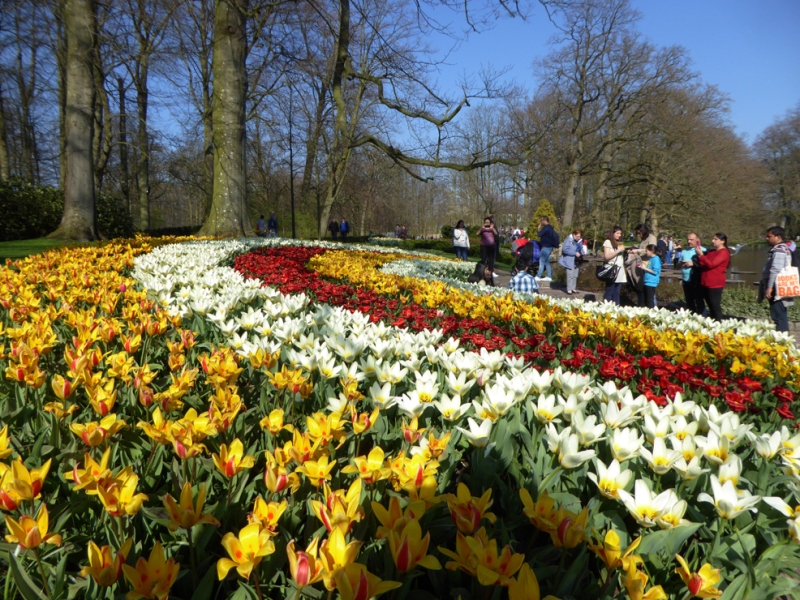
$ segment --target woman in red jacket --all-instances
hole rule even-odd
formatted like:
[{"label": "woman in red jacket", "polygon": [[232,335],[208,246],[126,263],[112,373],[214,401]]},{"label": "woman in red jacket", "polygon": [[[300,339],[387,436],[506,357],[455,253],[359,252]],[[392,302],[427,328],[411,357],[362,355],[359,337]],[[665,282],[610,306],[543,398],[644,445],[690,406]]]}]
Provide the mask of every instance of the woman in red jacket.
[{"label": "woman in red jacket", "polygon": [[727,246],[727,235],[719,231],[714,235],[712,242],[714,250],[704,253],[698,239],[696,246],[696,253],[701,272],[701,287],[711,318],[718,321],[722,320],[721,300],[726,278],[726,272],[730,264],[731,256]]}]

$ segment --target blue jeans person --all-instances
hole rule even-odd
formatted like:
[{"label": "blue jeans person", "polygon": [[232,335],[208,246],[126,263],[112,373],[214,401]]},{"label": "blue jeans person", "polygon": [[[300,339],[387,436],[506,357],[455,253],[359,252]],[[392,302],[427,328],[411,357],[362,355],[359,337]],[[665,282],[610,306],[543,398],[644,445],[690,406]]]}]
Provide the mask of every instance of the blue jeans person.
[{"label": "blue jeans person", "polygon": [[468,259],[468,249],[469,248],[456,246],[455,248],[457,259],[464,260],[462,261],[467,261]]},{"label": "blue jeans person", "polygon": [[617,305],[621,305],[621,299],[620,297],[621,293],[622,283],[613,282],[615,283],[606,283],[606,288],[604,294],[604,300],[608,300],[612,302]]},{"label": "blue jeans person", "polygon": [[781,301],[770,300],[770,316],[776,326],[776,330],[780,332],[789,332],[789,327],[788,312],[785,304]]},{"label": "blue jeans person", "polygon": [[538,272],[537,277],[542,278],[545,267],[547,272],[547,277],[552,279],[552,270],[549,259],[552,252],[554,248],[548,247],[543,247],[541,250],[540,259],[540,263]]}]

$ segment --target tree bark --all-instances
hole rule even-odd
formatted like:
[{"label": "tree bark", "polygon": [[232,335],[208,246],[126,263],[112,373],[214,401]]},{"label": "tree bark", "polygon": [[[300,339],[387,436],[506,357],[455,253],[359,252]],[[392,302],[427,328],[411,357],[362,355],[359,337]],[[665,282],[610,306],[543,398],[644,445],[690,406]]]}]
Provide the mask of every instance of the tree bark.
[{"label": "tree bark", "polygon": [[246,39],[245,13],[248,0],[218,0],[215,19],[214,46],[212,65],[214,90],[212,111],[214,152],[214,174],[212,208],[198,235],[237,236],[252,236],[252,229],[247,211],[245,149]]},{"label": "tree bark", "polygon": [[138,74],[136,85],[137,95],[137,132],[138,154],[137,168],[138,198],[138,229],[143,230],[150,228],[149,194],[149,148],[147,126],[148,94],[147,84],[148,72],[148,56],[139,55],[137,68]]},{"label": "tree bark", "polygon": [[119,136],[120,143],[119,148],[121,173],[120,182],[120,186],[123,197],[130,215],[132,212],[130,193],[130,180],[128,159],[126,105],[126,92],[123,78],[119,76],[117,80],[118,86],[119,103],[120,109]]},{"label": "tree bark", "polygon": [[53,7],[53,12],[56,25],[55,54],[58,85],[59,131],[59,163],[60,185],[63,189],[66,184],[66,88],[67,41],[64,20],[65,0],[55,0]]},{"label": "tree bark", "polygon": [[7,143],[7,137],[5,121],[5,108],[2,95],[2,90],[0,90],[0,181],[8,180],[10,175],[10,167]]},{"label": "tree bark", "polygon": [[92,59],[97,38],[97,6],[95,0],[67,0],[64,13],[67,42],[66,83],[66,171],[64,197],[64,211],[60,227],[47,237],[55,239],[67,239],[79,241],[90,241],[98,239],[96,225],[92,146],[93,131],[94,87]]}]

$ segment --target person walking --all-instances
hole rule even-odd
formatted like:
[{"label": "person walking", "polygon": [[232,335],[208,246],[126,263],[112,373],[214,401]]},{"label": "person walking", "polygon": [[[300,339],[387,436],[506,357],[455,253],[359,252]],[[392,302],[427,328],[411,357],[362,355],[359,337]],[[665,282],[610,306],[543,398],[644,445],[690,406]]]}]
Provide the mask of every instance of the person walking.
[{"label": "person walking", "polygon": [[664,263],[664,267],[667,268],[672,269],[673,263],[673,258],[675,254],[675,243],[673,239],[673,236],[669,236],[667,242],[667,252],[666,259]]},{"label": "person walking", "polygon": [[256,235],[259,237],[266,237],[267,233],[267,225],[263,213],[257,221],[256,228]]},{"label": "person walking", "polygon": [[655,298],[656,290],[660,282],[660,277],[662,269],[662,265],[657,246],[651,244],[646,247],[646,256],[648,259],[647,267],[641,267],[644,272],[643,280],[645,299],[645,306],[649,308],[656,308]]},{"label": "person walking", "polygon": [[793,298],[776,299],[776,278],[782,269],[791,265],[792,254],[790,246],[784,241],[786,235],[784,227],[775,226],[768,229],[766,235],[766,240],[770,248],[767,261],[762,272],[762,276],[759,287],[758,302],[762,302],[765,297],[769,301],[770,315],[776,326],[777,331],[789,332],[788,307],[793,305]]},{"label": "person walking", "polygon": [[481,262],[488,266],[489,270],[494,271],[495,260],[496,254],[495,249],[495,245],[498,234],[497,230],[492,222],[490,217],[487,216],[484,220],[484,224],[479,231],[480,242]]},{"label": "person walking", "polygon": [[703,293],[703,297],[708,307],[710,318],[720,322],[723,317],[721,306],[722,293],[725,286],[726,274],[727,269],[730,264],[730,252],[727,246],[727,236],[722,232],[717,232],[712,239],[713,250],[706,252],[696,243],[696,251],[701,272],[700,282]]},{"label": "person walking", "polygon": [[350,227],[349,223],[346,219],[346,217],[342,217],[340,225],[340,232],[342,241],[345,242],[350,231]]},{"label": "person walking", "polygon": [[267,222],[268,237],[277,237],[278,233],[278,221],[275,213],[273,211],[270,217]]},{"label": "person walking", "polygon": [[338,237],[340,226],[336,219],[332,219],[329,224],[328,229],[331,234],[333,240],[336,241]]},{"label": "person walking", "polygon": [[547,216],[541,218],[538,230],[541,248],[540,263],[537,275],[537,279],[542,279],[545,269],[547,273],[547,280],[552,280],[552,268],[550,264],[550,256],[554,249],[558,247],[560,242],[559,235],[550,224],[549,219]]},{"label": "person walking", "polygon": [[453,245],[456,252],[456,256],[458,260],[467,261],[468,259],[468,251],[470,247],[469,236],[463,220],[459,220],[453,232]]},{"label": "person walking", "polygon": [[[696,233],[690,232],[687,236],[687,247],[680,250],[679,263],[681,265],[682,285],[688,310],[693,313],[701,316],[705,310],[705,303],[702,290],[700,283],[701,273],[696,249],[700,241]],[[702,251],[705,253],[706,249],[700,245]]]},{"label": "person walking", "polygon": [[566,272],[567,295],[577,294],[577,283],[579,272],[579,261],[584,252],[584,248],[581,230],[577,229],[565,238],[559,260],[559,264],[565,268]]},{"label": "person walking", "polygon": [[627,280],[623,256],[625,248],[621,242],[623,233],[621,227],[615,225],[608,234],[603,246],[603,254],[606,264],[612,264],[618,267],[617,277],[614,282],[607,282],[604,294],[604,299],[619,305],[621,304],[620,294],[622,286]]}]

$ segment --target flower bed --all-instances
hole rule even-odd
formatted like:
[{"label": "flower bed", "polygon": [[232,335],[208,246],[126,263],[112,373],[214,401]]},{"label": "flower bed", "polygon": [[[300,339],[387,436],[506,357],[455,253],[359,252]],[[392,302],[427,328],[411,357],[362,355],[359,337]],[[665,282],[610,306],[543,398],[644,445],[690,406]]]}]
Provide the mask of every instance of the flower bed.
[{"label": "flower bed", "polygon": [[[455,274],[446,267],[424,266],[432,280],[387,274],[395,260],[418,260],[392,251],[342,251],[342,246],[225,242],[168,245],[62,250],[0,270],[0,364],[6,377],[0,383],[0,508],[6,513],[6,595],[95,597],[130,590],[127,597],[272,597],[337,595],[346,600],[388,592],[396,598],[615,597],[775,597],[794,588],[789,575],[799,567],[800,522],[795,512],[800,476],[800,439],[774,422],[781,416],[770,407],[790,410],[796,375],[795,350],[779,335],[764,343],[735,328],[691,321],[675,335],[668,314],[615,311],[506,295],[477,295],[444,283]],[[693,353],[676,347],[683,338]]]}]

